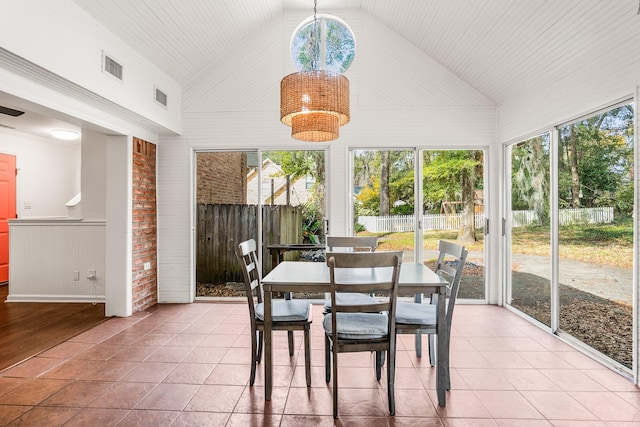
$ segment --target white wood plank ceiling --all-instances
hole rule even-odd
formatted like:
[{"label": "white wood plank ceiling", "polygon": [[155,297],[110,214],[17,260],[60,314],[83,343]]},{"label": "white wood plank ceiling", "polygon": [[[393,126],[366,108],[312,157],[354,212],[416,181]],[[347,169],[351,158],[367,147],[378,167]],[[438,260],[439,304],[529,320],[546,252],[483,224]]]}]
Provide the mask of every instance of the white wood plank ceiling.
[{"label": "white wood plank ceiling", "polygon": [[[339,0],[318,0],[318,11],[338,15],[342,9],[361,9],[372,15],[498,105],[516,96],[522,88],[544,82],[555,69],[580,64],[586,57],[597,58],[599,52],[609,47],[621,38],[640,38],[640,18],[637,14],[638,0]],[[114,33],[182,84],[186,84],[204,68],[222,61],[247,37],[254,36],[265,25],[288,11],[306,9],[313,11],[313,0],[73,0]]]}]

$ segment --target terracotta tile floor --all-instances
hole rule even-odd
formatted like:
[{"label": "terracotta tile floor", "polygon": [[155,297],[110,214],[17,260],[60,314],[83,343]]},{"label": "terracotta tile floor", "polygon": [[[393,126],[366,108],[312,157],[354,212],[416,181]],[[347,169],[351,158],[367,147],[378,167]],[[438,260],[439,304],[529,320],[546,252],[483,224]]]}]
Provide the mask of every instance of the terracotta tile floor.
[{"label": "terracotta tile floor", "polygon": [[[312,373],[312,388],[306,389],[301,335],[296,335],[297,353],[289,359],[285,333],[275,333],[274,393],[271,402],[264,402],[263,373],[260,369],[254,388],[249,386],[249,348],[247,307],[243,304],[203,303],[184,305],[158,305],[156,309],[127,318],[113,318],[78,336],[16,366],[0,373],[0,425],[135,426],[194,425],[217,426],[300,426],[333,425],[331,388],[324,381],[323,333],[321,327],[321,306],[314,306]],[[396,426],[640,426],[640,388],[506,310],[497,306],[459,305],[455,313],[452,338],[452,387],[446,409],[436,406],[435,371],[426,361],[415,358],[412,335],[399,335],[396,388],[397,416],[387,416],[385,381],[375,382],[372,356],[368,353],[340,355],[340,416],[335,425]]]}]

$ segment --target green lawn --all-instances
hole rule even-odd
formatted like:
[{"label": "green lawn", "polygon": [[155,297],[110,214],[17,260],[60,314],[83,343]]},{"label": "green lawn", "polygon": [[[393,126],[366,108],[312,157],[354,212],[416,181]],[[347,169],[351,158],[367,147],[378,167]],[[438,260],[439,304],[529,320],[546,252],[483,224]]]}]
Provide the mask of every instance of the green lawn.
[{"label": "green lawn", "polygon": [[[632,268],[633,258],[633,221],[630,217],[616,220],[613,224],[594,224],[565,226],[561,227],[559,232],[560,248],[560,256],[564,258],[573,259],[590,263],[607,265],[625,268]],[[550,256],[550,227],[522,227],[513,229],[512,249],[516,253]],[[379,238],[379,248],[383,250],[413,250],[413,232],[403,233],[388,233],[376,234]],[[448,230],[446,231],[429,231],[424,233],[424,247],[436,249],[438,239],[455,241],[457,237],[457,231]],[[481,229],[476,232],[478,242],[464,245],[471,251],[482,251],[484,236]]]}]

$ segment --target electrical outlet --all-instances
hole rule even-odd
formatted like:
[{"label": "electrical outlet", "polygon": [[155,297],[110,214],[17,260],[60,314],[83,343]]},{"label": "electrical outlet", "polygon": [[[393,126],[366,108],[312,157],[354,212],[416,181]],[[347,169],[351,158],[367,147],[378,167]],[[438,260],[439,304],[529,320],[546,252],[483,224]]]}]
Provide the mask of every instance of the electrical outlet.
[{"label": "electrical outlet", "polygon": [[87,279],[91,280],[95,280],[96,278],[96,270],[94,269],[90,269],[89,271],[88,269],[88,274]]},{"label": "electrical outlet", "polygon": [[144,265],[144,270],[148,270],[152,267],[151,266],[150,262],[145,262]]},{"label": "electrical outlet", "polygon": [[73,271],[73,281],[79,281],[80,279],[80,272],[76,270],[77,271]]}]

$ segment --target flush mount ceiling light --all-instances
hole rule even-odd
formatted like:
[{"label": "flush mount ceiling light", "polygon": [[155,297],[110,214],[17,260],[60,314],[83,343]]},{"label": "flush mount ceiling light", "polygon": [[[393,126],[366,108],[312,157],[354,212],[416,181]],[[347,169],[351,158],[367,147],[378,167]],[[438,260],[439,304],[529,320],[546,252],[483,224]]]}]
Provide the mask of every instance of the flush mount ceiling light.
[{"label": "flush mount ceiling light", "polygon": [[299,140],[316,142],[336,140],[339,136],[339,127],[347,124],[350,120],[349,83],[348,79],[340,73],[319,69],[320,40],[318,28],[317,13],[317,0],[314,3],[314,18],[310,41],[311,47],[310,64],[306,64],[310,70],[300,71],[284,77],[281,82],[281,122],[292,127],[292,137]]},{"label": "flush mount ceiling light", "polygon": [[80,132],[72,130],[68,130],[56,129],[55,130],[51,130],[51,135],[56,138],[58,139],[65,140],[74,140],[79,138],[80,136]]}]

